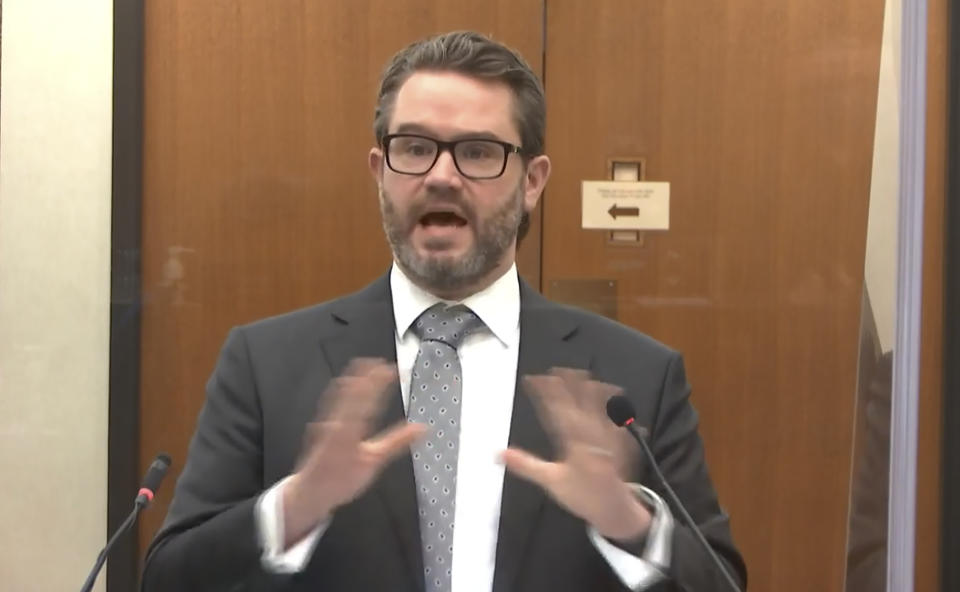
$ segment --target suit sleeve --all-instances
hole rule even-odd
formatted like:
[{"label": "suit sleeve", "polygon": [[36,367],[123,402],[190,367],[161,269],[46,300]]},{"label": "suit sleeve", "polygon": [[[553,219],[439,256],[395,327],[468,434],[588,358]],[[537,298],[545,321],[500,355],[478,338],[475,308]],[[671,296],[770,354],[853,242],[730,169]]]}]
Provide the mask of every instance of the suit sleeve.
[{"label": "suit sleeve", "polygon": [[261,552],[255,520],[255,505],[264,488],[262,469],[262,417],[247,345],[242,329],[235,329],[230,332],[212,376],[207,385],[206,400],[198,418],[185,466],[176,486],[173,499],[164,523],[148,550],[142,587],[145,592],[184,592],[198,590],[278,590],[289,576],[268,573],[261,568]]},{"label": "suit sleeve", "polygon": [[[665,370],[659,406],[651,434],[651,448],[665,477],[709,543],[744,590],[746,585],[746,566],[732,539],[728,516],[721,508],[706,466],[703,444],[698,432],[698,415],[689,401],[690,387],[686,378],[681,356],[674,353]],[[668,580],[663,589],[686,590],[702,592],[728,592],[729,586],[680,514],[674,511],[676,526],[674,530]],[[656,482],[654,471],[647,470],[650,481],[646,484],[668,500],[661,484]]]}]

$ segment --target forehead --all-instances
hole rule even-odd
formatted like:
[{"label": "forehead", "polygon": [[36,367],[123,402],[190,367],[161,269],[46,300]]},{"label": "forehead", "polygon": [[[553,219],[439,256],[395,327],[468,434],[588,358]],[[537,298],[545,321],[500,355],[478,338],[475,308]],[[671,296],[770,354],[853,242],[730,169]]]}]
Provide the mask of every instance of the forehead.
[{"label": "forehead", "polygon": [[398,91],[393,109],[390,126],[390,131],[396,131],[400,128],[420,127],[445,139],[469,132],[489,132],[504,140],[516,143],[520,140],[513,116],[513,98],[511,88],[505,82],[480,79],[453,72],[420,71],[413,74],[405,81]]}]

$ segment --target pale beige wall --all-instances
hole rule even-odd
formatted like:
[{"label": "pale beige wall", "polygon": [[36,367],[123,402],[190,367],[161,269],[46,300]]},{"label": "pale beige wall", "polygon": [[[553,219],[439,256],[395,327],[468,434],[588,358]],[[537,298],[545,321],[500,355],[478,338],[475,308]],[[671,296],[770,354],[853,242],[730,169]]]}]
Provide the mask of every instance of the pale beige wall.
[{"label": "pale beige wall", "polygon": [[877,109],[865,260],[865,284],[869,291],[882,351],[890,351],[893,347],[896,318],[897,248],[899,188],[899,106],[901,37],[900,33],[902,18],[901,0],[886,0],[881,55]]},{"label": "pale beige wall", "polygon": [[3,0],[0,96],[0,590],[24,591],[78,590],[105,539],[106,496],[110,248],[112,41],[112,0]]}]

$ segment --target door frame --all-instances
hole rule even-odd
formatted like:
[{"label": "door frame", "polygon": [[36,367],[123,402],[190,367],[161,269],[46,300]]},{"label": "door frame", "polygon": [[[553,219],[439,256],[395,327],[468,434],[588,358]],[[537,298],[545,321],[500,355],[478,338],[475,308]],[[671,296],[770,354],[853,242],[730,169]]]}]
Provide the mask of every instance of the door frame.
[{"label": "door frame", "polygon": [[[141,254],[141,227],[143,140],[144,0],[113,0],[114,27],[113,81],[111,267],[108,432],[107,534],[112,534],[123,522],[132,509],[139,483],[140,403]],[[137,590],[139,548],[135,528],[112,549],[106,578],[107,590]]]},{"label": "door frame", "polygon": [[960,556],[960,432],[956,428],[960,423],[960,163],[960,77],[960,8],[948,6],[947,57],[948,67],[946,184],[944,231],[945,250],[944,257],[944,321],[942,445],[941,477],[942,481],[941,504],[941,590],[960,590],[960,566],[946,558]]}]

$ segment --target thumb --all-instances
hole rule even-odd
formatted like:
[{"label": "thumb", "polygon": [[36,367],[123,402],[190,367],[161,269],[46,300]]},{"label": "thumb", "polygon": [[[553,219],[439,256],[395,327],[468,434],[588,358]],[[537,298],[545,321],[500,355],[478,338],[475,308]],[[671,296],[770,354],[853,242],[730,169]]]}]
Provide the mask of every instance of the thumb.
[{"label": "thumb", "polygon": [[426,425],[401,421],[376,437],[363,443],[364,448],[383,463],[388,462],[401,453],[409,450],[409,446],[426,432]]},{"label": "thumb", "polygon": [[556,463],[545,461],[534,455],[522,450],[510,448],[501,453],[501,459],[505,466],[511,473],[536,484],[548,490],[557,469]]}]

